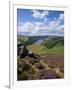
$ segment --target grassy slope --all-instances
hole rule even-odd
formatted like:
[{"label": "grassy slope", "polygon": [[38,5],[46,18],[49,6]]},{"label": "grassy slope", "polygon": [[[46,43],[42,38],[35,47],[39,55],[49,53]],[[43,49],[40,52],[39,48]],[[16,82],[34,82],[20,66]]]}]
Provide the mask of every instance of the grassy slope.
[{"label": "grassy slope", "polygon": [[23,43],[27,41],[28,41],[28,37],[24,36],[19,35],[21,36],[19,36],[18,34],[17,38],[17,42],[18,44]]},{"label": "grassy slope", "polygon": [[[62,43],[64,42],[62,41],[63,39],[61,41],[61,38],[49,38],[51,39],[47,38],[46,38],[42,44],[43,45],[37,45],[31,44],[33,45],[28,45],[28,47],[27,48],[32,50],[34,53],[39,54],[50,54],[63,55],[64,53],[64,45]],[[24,36],[21,36],[21,35],[17,37],[18,43],[24,43],[28,41],[28,37]],[[52,48],[48,48],[52,46],[53,46]],[[30,43],[30,42],[31,41],[27,42]],[[35,38],[36,38],[36,37],[35,36]],[[56,43],[58,44],[55,44]]]},{"label": "grassy slope", "polygon": [[64,51],[64,47],[62,46],[56,47],[52,47],[54,48],[49,49],[41,45],[30,45],[27,47],[30,51],[30,49],[36,54],[40,54],[38,55],[43,54],[50,54],[63,55]]},{"label": "grassy slope", "polygon": [[62,38],[51,38],[47,39],[47,37],[42,44],[44,46],[50,49],[54,47],[55,47],[59,46],[64,45],[64,39]]}]

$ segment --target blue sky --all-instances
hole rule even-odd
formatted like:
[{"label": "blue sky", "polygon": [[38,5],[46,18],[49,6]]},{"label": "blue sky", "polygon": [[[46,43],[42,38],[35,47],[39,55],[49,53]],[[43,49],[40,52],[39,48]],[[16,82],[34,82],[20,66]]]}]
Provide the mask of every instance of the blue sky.
[{"label": "blue sky", "polygon": [[41,36],[45,35],[43,36],[47,35],[50,36],[48,35],[59,36],[64,36],[64,11],[58,11],[52,10],[54,11],[50,10],[43,10],[29,9],[17,9],[17,34],[20,35],[35,36],[43,35]]}]

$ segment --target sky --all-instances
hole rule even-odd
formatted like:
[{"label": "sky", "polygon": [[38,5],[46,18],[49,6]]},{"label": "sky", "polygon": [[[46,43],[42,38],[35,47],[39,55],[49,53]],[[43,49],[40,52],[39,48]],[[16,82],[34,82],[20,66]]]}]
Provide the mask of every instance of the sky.
[{"label": "sky", "polygon": [[18,7],[17,12],[17,35],[33,36],[64,36],[64,11],[60,11],[50,10],[46,10],[32,9],[19,9]]}]

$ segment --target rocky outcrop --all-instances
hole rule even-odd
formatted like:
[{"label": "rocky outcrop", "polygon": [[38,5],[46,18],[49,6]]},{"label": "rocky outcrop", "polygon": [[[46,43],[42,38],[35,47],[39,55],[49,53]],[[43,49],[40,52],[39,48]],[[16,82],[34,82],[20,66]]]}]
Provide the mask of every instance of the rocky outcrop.
[{"label": "rocky outcrop", "polygon": [[26,56],[36,59],[39,57],[36,57],[34,53],[30,50],[29,51],[26,47],[26,45],[23,45],[18,47],[18,53],[17,51],[19,57],[20,55],[20,58],[25,58]]}]

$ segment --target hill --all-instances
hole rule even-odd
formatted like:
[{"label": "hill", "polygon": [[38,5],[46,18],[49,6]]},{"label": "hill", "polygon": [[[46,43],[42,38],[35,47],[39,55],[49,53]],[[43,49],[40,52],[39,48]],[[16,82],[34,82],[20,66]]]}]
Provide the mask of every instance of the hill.
[{"label": "hill", "polygon": [[28,49],[32,50],[34,53],[39,54],[59,54],[63,55],[64,51],[64,38],[63,37],[59,37],[55,36],[57,37],[53,36],[25,36],[21,35],[23,36],[19,35],[18,34],[17,39],[18,44],[26,44]]},{"label": "hill", "polygon": [[27,46],[28,50],[32,50],[32,52],[36,54],[40,55],[44,54],[42,55],[47,54],[49,54],[62,55],[64,54],[64,47],[62,46],[56,47],[52,47],[54,48],[48,49],[48,48],[41,45],[29,45]]},{"label": "hill", "polygon": [[51,37],[53,38],[48,38],[44,39],[44,42],[42,42],[42,45],[50,49],[51,48],[55,47],[64,46],[64,38],[62,37]]}]

